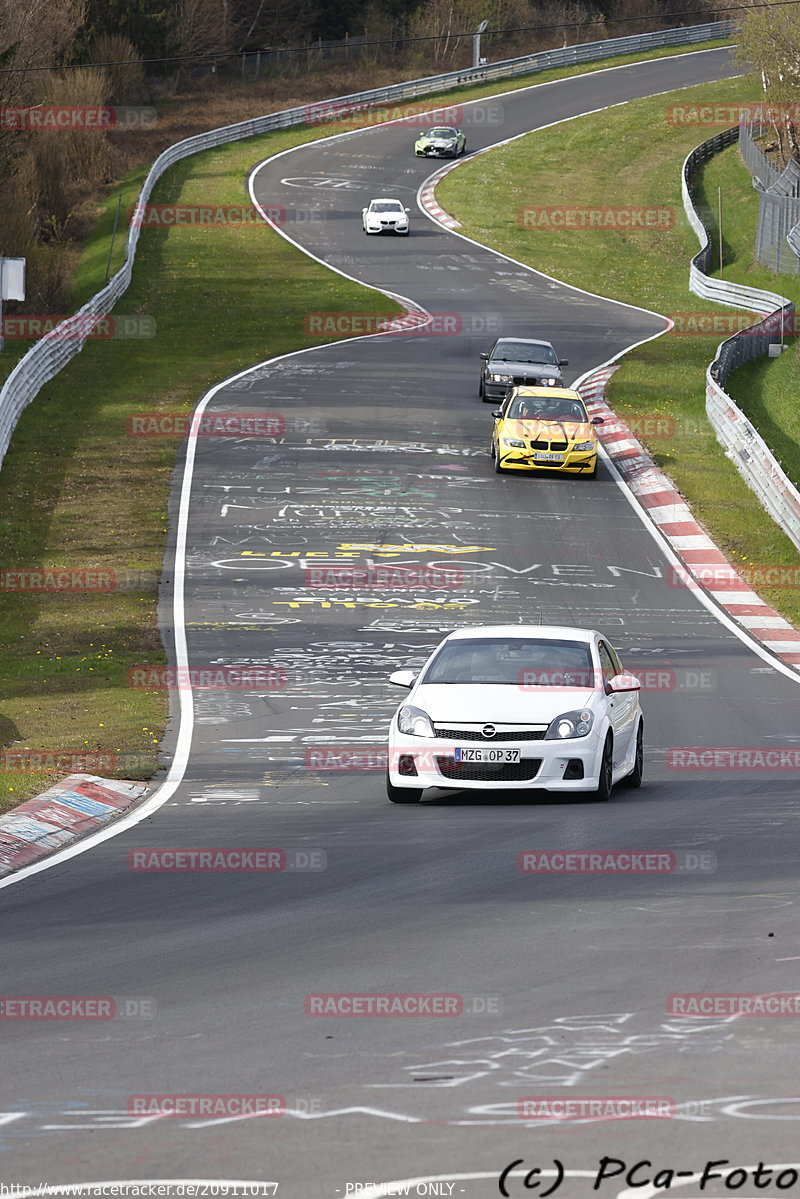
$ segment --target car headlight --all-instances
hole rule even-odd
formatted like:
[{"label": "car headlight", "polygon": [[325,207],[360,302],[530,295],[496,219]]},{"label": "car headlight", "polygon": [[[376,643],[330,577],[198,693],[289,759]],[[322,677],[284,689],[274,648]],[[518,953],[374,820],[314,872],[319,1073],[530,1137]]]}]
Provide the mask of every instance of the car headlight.
[{"label": "car headlight", "polygon": [[506,437],[501,438],[506,446],[517,448],[524,448],[525,444],[523,440],[512,438]]},{"label": "car headlight", "polygon": [[591,440],[575,443],[572,447],[574,451],[584,452],[585,451],[590,451],[596,448],[596,443]]},{"label": "car headlight", "polygon": [[589,710],[566,712],[552,721],[545,735],[545,739],[554,740],[561,740],[586,736],[591,730],[594,718],[593,713]]},{"label": "car headlight", "polygon": [[558,381],[554,378],[543,378],[541,381],[542,385],[547,386],[555,386]]},{"label": "car headlight", "polygon": [[490,373],[488,376],[488,381],[499,383],[512,383],[514,378],[510,375]]},{"label": "car headlight", "polygon": [[398,727],[400,732],[409,735],[433,738],[435,734],[428,716],[423,710],[412,705],[404,705],[398,711]]}]

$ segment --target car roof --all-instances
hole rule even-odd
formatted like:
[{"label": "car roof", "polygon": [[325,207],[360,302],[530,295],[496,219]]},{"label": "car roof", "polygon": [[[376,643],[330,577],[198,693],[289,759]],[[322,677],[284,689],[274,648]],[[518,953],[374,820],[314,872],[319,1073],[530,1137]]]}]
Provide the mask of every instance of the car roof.
[{"label": "car roof", "polygon": [[519,386],[512,389],[515,398],[523,397],[553,397],[577,399],[583,402],[583,398],[577,391],[568,388],[548,387]]},{"label": "car roof", "polygon": [[505,342],[513,342],[531,346],[544,346],[553,349],[552,343],[548,341],[521,337],[507,336],[498,339],[495,344],[499,345]]},{"label": "car roof", "polygon": [[370,201],[370,204],[375,203],[382,203],[386,202],[398,204],[402,206],[402,202],[394,198],[390,197],[376,197]]},{"label": "car roof", "polygon": [[500,625],[498,626],[480,626],[455,630],[446,640],[462,639],[480,637],[533,637],[541,639],[560,639],[567,637],[572,640],[584,641],[590,643],[596,638],[603,638],[598,631],[565,626],[521,625]]}]

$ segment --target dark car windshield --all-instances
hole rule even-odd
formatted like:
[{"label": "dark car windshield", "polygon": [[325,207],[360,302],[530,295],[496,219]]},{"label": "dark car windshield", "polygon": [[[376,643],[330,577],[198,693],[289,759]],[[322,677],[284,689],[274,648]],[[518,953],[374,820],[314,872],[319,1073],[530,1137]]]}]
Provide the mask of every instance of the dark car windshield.
[{"label": "dark car windshield", "polygon": [[551,420],[561,420],[587,422],[588,416],[580,400],[554,396],[540,397],[516,397],[509,406],[506,417],[510,419]]},{"label": "dark car windshield", "polygon": [[421,680],[422,684],[502,684],[524,688],[536,686],[594,687],[590,646],[586,643],[567,640],[520,638],[460,638],[448,643],[436,657]]},{"label": "dark car windshield", "polygon": [[491,359],[551,365],[558,365],[558,359],[552,347],[544,344],[533,344],[522,341],[505,340],[497,343],[491,354]]},{"label": "dark car windshield", "polygon": [[388,201],[373,201],[370,206],[371,212],[386,213],[404,210],[402,204],[398,201],[386,200]]},{"label": "dark car windshield", "polygon": [[434,138],[453,138],[457,137],[457,132],[454,128],[444,127],[436,127],[438,128],[433,128],[427,136]]}]

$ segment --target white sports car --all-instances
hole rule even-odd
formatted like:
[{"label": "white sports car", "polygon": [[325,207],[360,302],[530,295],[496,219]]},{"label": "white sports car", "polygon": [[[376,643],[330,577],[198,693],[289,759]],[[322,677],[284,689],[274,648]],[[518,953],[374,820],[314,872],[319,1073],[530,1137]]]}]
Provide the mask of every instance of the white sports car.
[{"label": "white sports car", "polygon": [[381,198],[372,200],[369,206],[362,209],[362,226],[365,234],[373,234],[389,232],[407,236],[409,232],[409,209],[403,206],[401,202],[393,199]]},{"label": "white sports car", "polygon": [[568,627],[516,625],[468,628],[452,632],[437,648],[417,676],[411,669],[394,672],[389,681],[410,690],[390,723],[387,792],[392,803],[417,803],[427,787],[459,790],[533,790],[591,793],[598,800],[608,800],[614,783],[641,786],[643,766],[643,718],[639,702],[640,680],[625,672],[615,650],[599,632]]}]

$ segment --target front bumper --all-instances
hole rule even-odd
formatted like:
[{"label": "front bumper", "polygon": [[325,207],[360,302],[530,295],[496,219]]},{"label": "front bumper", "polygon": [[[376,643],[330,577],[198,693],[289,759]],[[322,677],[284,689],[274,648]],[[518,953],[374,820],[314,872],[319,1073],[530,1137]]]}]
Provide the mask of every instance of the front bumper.
[{"label": "front bumper", "polygon": [[459,147],[455,146],[450,148],[444,149],[429,147],[415,150],[416,156],[445,158],[448,157],[457,157]]},{"label": "front bumper", "polygon": [[[395,733],[389,743],[388,768],[390,781],[396,787],[491,791],[534,790],[573,792],[588,792],[596,790],[599,782],[601,748],[598,733],[592,732],[587,737],[563,741],[547,741],[503,742],[502,749],[520,748],[519,769],[492,767],[469,763],[460,768],[453,762],[453,743],[439,738],[432,739],[405,736]],[[407,770],[409,758],[413,759],[415,774],[409,774]],[[568,777],[581,772],[583,777]],[[581,763],[579,768],[569,763]]]},{"label": "front bumper", "polygon": [[499,404],[503,402],[508,392],[514,385],[513,383],[489,383],[484,380],[483,388],[484,399],[495,401]]},{"label": "front bumper", "polygon": [[566,452],[564,461],[535,461],[532,454],[536,451],[501,447],[499,451],[501,468],[504,470],[537,471],[556,471],[564,473],[579,474],[591,473],[595,470],[597,461],[597,451]]},{"label": "front bumper", "polygon": [[[490,382],[484,379],[483,384],[484,398],[495,400],[502,402],[510,389],[516,386],[535,387],[550,386],[540,380],[531,381],[523,384]],[[563,387],[563,382],[558,379],[554,386],[559,387]]]},{"label": "front bumper", "polygon": [[410,228],[408,223],[400,225],[394,224],[390,225],[380,224],[382,225],[374,224],[368,222],[365,226],[367,232],[371,234],[387,233],[398,234],[406,234]]}]

